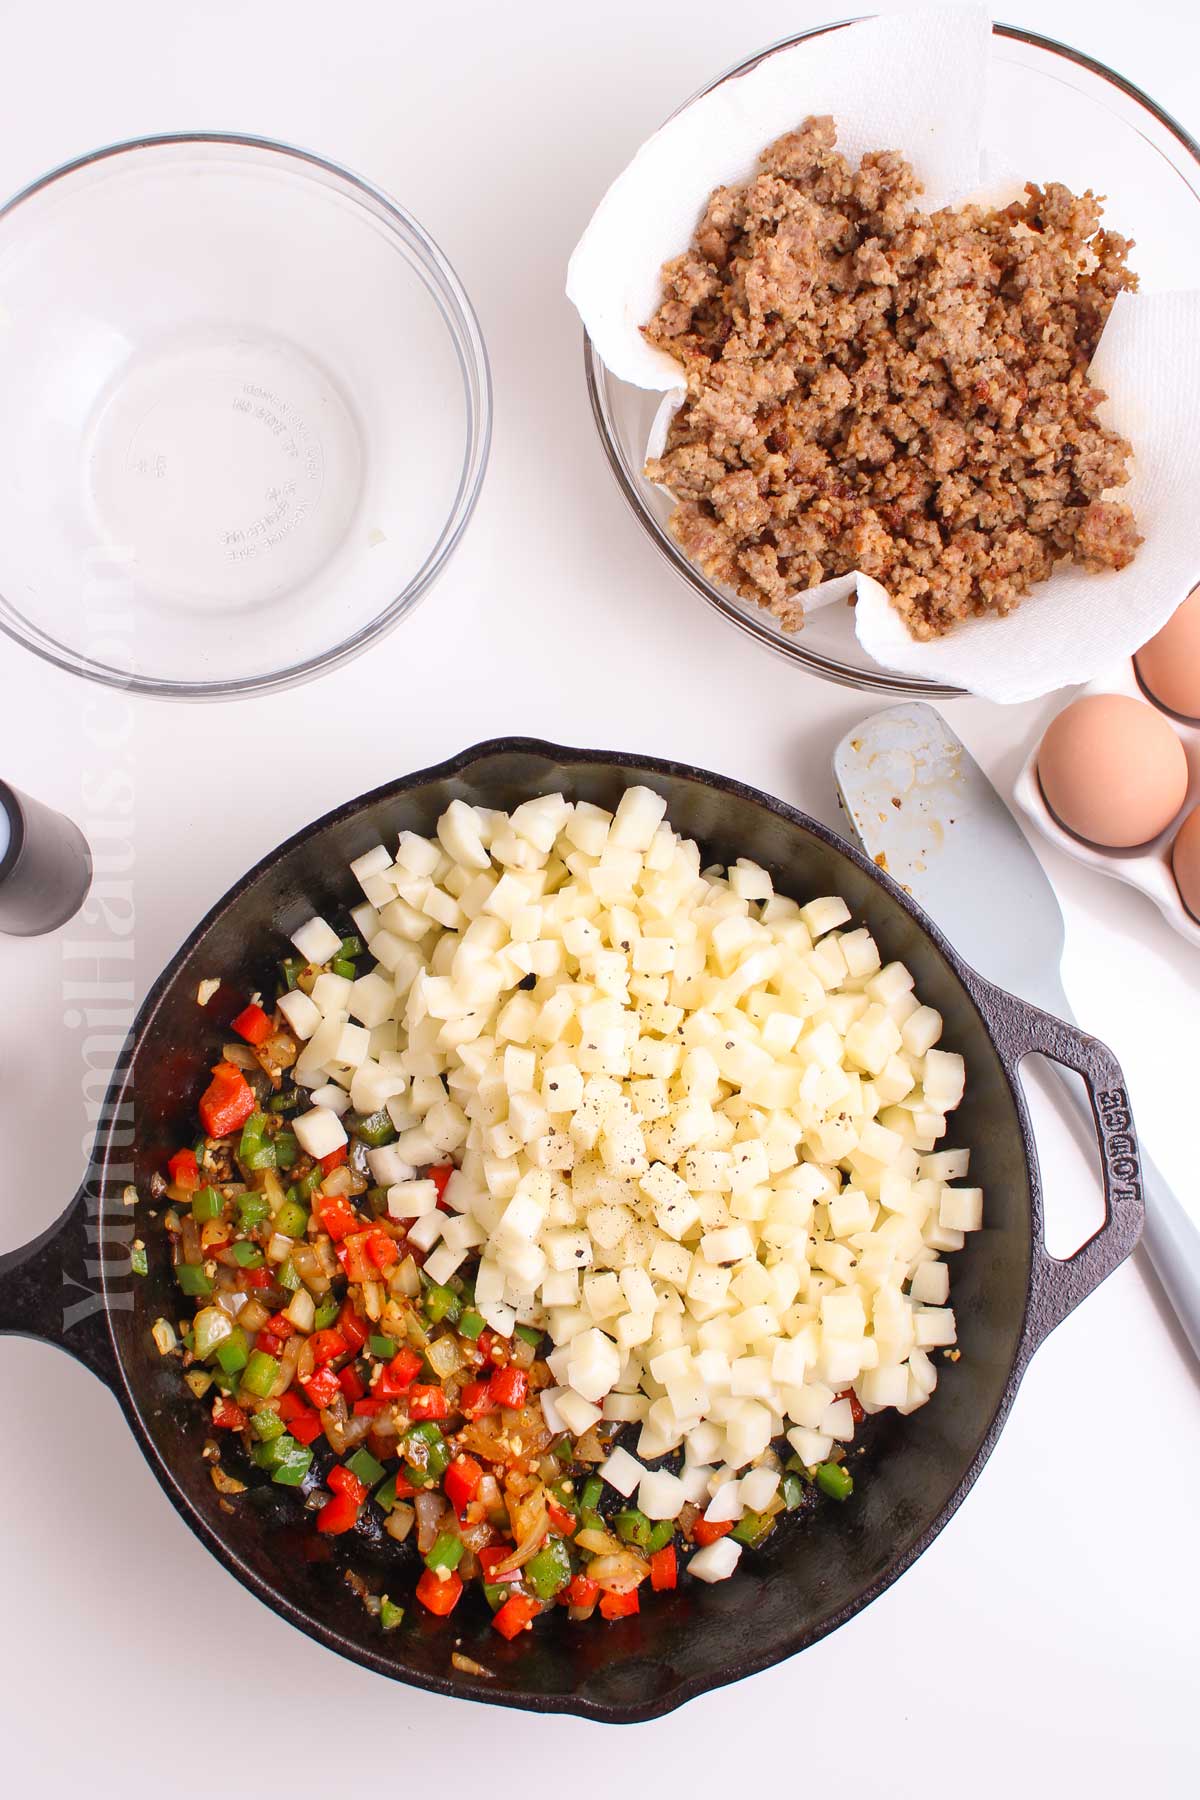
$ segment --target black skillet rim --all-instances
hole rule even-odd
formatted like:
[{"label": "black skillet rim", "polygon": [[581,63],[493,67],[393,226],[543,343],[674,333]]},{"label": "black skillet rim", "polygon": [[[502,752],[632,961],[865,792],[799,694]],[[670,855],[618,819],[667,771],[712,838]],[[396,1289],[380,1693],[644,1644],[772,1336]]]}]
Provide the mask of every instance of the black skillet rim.
[{"label": "black skillet rim", "polygon": [[[451,1670],[439,1675],[399,1669],[369,1642],[347,1638],[297,1606],[245,1563],[195,1509],[143,1425],[138,1405],[128,1382],[109,1307],[109,1281],[120,1278],[103,1257],[104,1318],[117,1379],[111,1387],[155,1477],[179,1514],[218,1561],[276,1614],[325,1647],[389,1679],[448,1698],[467,1699],[538,1713],[562,1713],[610,1724],[643,1723],[668,1714],[697,1697],[777,1665],[838,1629],[892,1585],[932,1543],[965,1499],[996,1444],[1039,1334],[1031,1328],[1034,1292],[1032,1264],[1016,1354],[994,1416],[963,1476],[941,1511],[894,1559],[879,1577],[818,1625],[801,1626],[785,1644],[735,1659],[720,1675],[681,1680],[664,1695],[642,1702],[603,1701],[576,1694],[515,1694]],[[133,1055],[176,972],[214,924],[276,862],[304,839],[434,780],[453,778],[481,761],[498,756],[519,755],[702,782],[742,802],[762,807],[848,857],[903,908],[942,954],[964,990],[996,1052],[1013,1101],[1030,1178],[1032,1234],[1040,1233],[1042,1224],[1036,1148],[1024,1096],[996,1042],[996,1029],[980,1004],[978,978],[904,889],[847,840],[797,809],[734,778],[660,758],[569,747],[534,738],[512,737],[485,741],[346,802],[296,832],[264,856],[227,891],[192,930],[149,991],[133,1023],[106,1099],[106,1117],[116,1121],[133,1065]],[[100,1176],[106,1216],[118,1199],[106,1174]],[[110,1156],[107,1131],[96,1143],[103,1170]]]}]

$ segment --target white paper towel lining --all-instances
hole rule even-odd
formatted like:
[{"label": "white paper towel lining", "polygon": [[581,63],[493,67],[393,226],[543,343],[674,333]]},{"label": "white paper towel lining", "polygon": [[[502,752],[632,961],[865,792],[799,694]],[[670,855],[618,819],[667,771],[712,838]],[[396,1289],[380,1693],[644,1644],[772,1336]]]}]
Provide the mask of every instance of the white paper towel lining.
[{"label": "white paper towel lining", "polygon": [[[929,210],[975,197],[995,203],[1023,179],[1015,170],[993,166],[981,139],[992,38],[989,16],[982,8],[941,7],[880,17],[797,44],[693,103],[645,143],[602,200],[569,263],[567,289],[603,362],[620,379],[664,394],[646,451],[658,455],[683,394],[681,366],[640,333],[661,299],[661,264],[687,249],[711,189],[749,180],[766,145],[813,113],[833,114],[840,150],[855,164],[867,149],[899,149],[925,185],[920,204]],[[883,667],[956,685],[997,701],[1018,702],[1093,677],[1103,665],[1133,652],[1154,633],[1200,577],[1195,470],[1200,458],[1200,293],[1119,296],[1093,361],[1093,375],[1109,397],[1099,416],[1134,443],[1131,481],[1119,494],[1134,510],[1145,541],[1128,569],[1092,575],[1065,563],[1011,615],[971,620],[932,644],[913,641],[879,583],[861,574],[828,581],[802,595],[809,612],[858,590],[853,624],[863,650]]]}]

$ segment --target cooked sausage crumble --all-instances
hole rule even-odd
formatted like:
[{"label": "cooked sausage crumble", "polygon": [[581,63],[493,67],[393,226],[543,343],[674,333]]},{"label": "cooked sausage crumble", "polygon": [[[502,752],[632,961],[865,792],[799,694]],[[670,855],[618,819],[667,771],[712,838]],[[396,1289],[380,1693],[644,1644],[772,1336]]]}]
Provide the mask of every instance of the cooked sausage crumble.
[{"label": "cooked sausage crumble", "polygon": [[1129,508],[1101,497],[1127,480],[1131,444],[1095,418],[1104,395],[1088,379],[1088,367],[1117,292],[1137,286],[1126,260],[1131,241],[1100,227],[1100,200],[1052,183],[999,210],[972,204],[925,215],[915,204],[921,185],[896,151],[869,152],[855,171],[837,151],[834,121],[820,116],[770,145],[748,185],[714,191],[690,249],[664,266],[664,297],[644,335],[683,365],[688,389],[662,454],[645,471],[677,498],[670,525],[681,547],[709,578],[766,607],[791,631],[803,623],[802,590],[858,569],[880,580],[915,639],[935,639],[967,617],[1008,611],[1064,557],[1091,571],[1123,568],[1142,541]]}]

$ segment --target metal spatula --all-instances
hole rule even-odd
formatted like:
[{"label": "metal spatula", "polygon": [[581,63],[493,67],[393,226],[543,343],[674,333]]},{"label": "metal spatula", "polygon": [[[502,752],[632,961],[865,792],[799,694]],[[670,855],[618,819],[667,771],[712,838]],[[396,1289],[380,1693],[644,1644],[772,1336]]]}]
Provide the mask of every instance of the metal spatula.
[{"label": "metal spatula", "polygon": [[[944,931],[961,954],[983,974],[1047,1012],[1074,1020],[1059,974],[1065,935],[1063,916],[1050,882],[1009,809],[940,714],[928,704],[914,702],[890,708],[867,719],[841,740],[834,757],[835,776],[847,815],[868,855],[906,889]],[[1164,1290],[1196,1352],[1200,1357],[1200,1233],[1159,1172],[1143,1157],[1142,1175],[1146,1212],[1144,1242]],[[1064,1080],[1063,1089],[1077,1109],[1086,1111],[1085,1094]]]}]

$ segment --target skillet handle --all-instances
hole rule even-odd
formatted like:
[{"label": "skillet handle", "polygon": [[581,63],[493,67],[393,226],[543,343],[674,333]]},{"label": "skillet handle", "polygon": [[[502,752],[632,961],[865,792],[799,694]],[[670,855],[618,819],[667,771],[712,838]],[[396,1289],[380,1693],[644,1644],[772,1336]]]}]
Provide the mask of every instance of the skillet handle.
[{"label": "skillet handle", "polygon": [[[133,1305],[131,1280],[115,1284],[130,1291],[110,1292],[107,1303],[101,1281],[101,1257],[112,1258],[116,1273],[129,1272],[129,1245],[101,1242],[94,1206],[85,1185],[57,1221],[32,1242],[0,1256],[0,1335],[16,1334],[48,1342],[66,1350],[114,1390],[119,1386],[118,1368],[107,1321],[106,1305]],[[130,1214],[129,1238],[133,1228]]]},{"label": "skillet handle", "polygon": [[1100,1154],[1105,1210],[1105,1223],[1068,1258],[1053,1257],[1046,1248],[1041,1225],[1040,1184],[1035,1180],[1035,1208],[1030,1301],[1025,1323],[1024,1354],[1027,1359],[1057,1325],[1131,1254],[1142,1232],[1145,1215],[1141,1161],[1124,1075],[1112,1052],[1095,1038],[975,975],[970,985],[1012,1083],[1018,1084],[1020,1062],[1034,1052],[1081,1075],[1086,1087]]}]

